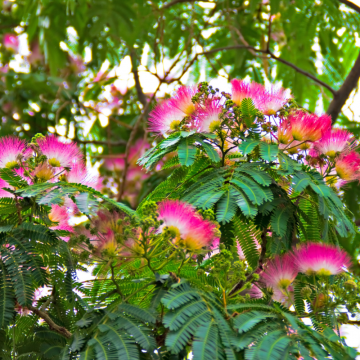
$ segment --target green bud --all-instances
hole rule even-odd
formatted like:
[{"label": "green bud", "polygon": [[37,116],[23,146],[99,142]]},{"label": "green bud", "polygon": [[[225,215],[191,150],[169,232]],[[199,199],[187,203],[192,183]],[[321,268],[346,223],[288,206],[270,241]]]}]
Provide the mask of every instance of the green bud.
[{"label": "green bud", "polygon": [[357,288],[357,284],[352,280],[349,280],[345,282],[344,285],[345,289],[350,290],[348,291],[355,290]]},{"label": "green bud", "polygon": [[308,286],[305,286],[305,287],[301,289],[301,296],[304,298],[309,298],[312,293],[312,289]]}]

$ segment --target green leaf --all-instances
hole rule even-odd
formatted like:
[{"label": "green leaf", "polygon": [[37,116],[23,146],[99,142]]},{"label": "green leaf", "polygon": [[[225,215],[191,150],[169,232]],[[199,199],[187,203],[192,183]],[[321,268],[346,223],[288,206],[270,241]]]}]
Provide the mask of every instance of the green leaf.
[{"label": "green leaf", "polygon": [[1,169],[0,170],[0,178],[6,181],[9,185],[14,187],[17,188],[22,188],[28,185],[26,181],[19,176],[15,174],[16,173],[12,170],[7,168],[3,168]]},{"label": "green leaf", "polygon": [[158,145],[160,149],[164,149],[170,146],[176,145],[182,138],[180,133],[177,132],[172,134],[168,137],[160,142]]},{"label": "green leaf", "polygon": [[308,174],[301,172],[295,172],[297,173],[293,176],[292,181],[294,185],[293,190],[300,193],[301,192],[310,184],[311,180],[311,179]]},{"label": "green leaf", "polygon": [[296,170],[300,170],[302,165],[292,159],[282,151],[278,151],[278,156],[281,167],[280,169],[285,171],[286,173],[291,174],[295,172]]},{"label": "green leaf", "polygon": [[257,113],[253,100],[250,98],[246,98],[242,100],[240,107],[242,115],[242,117],[244,120],[246,125],[249,127],[253,124],[254,118]]},{"label": "green leaf", "polygon": [[193,346],[193,353],[194,359],[205,360],[215,360],[220,358],[223,359],[223,347],[220,341],[218,330],[217,326],[213,320],[206,323],[199,327],[195,335]]},{"label": "green leaf", "polygon": [[287,227],[287,223],[290,217],[291,211],[288,206],[283,206],[285,207],[278,207],[274,212],[271,218],[271,225],[274,232],[278,235],[282,237],[286,234]]},{"label": "green leaf", "polygon": [[257,213],[257,207],[254,206],[243,192],[235,188],[232,188],[232,193],[235,198],[235,202],[246,217],[254,217]]},{"label": "green leaf", "polygon": [[270,162],[274,160],[277,156],[279,151],[278,146],[274,144],[269,144],[265,142],[260,142],[260,156],[265,160]]},{"label": "green leaf", "polygon": [[192,140],[188,138],[186,138],[182,140],[178,146],[178,155],[181,165],[188,166],[192,165],[194,163],[197,151],[196,146],[195,148],[192,144]]},{"label": "green leaf", "polygon": [[271,201],[273,198],[273,194],[268,188],[264,188],[259,185],[251,179],[245,176],[238,176],[235,174],[236,177],[231,180],[230,182],[236,185],[241,188],[252,202],[257,205],[261,205],[265,201]]},{"label": "green leaf", "polygon": [[0,259],[0,329],[4,329],[9,324],[12,319],[14,315],[14,308],[15,304],[14,297],[14,292],[10,277],[4,264]]},{"label": "green leaf", "polygon": [[244,173],[249,175],[259,184],[263,186],[269,186],[272,182],[273,180],[270,175],[269,175],[264,171],[259,171],[242,167],[240,167],[235,170],[238,172]]},{"label": "green leaf", "polygon": [[197,141],[200,142],[204,149],[207,154],[211,160],[212,161],[216,163],[220,161],[220,157],[218,153],[211,144],[206,142],[199,138],[197,138]]},{"label": "green leaf", "polygon": [[239,149],[243,154],[243,155],[247,155],[248,154],[255,149],[256,146],[260,144],[260,142],[259,140],[251,139],[247,139],[247,140],[242,142],[238,147]]},{"label": "green leaf", "polygon": [[268,319],[273,319],[277,317],[275,314],[257,311],[250,311],[252,312],[248,312],[238,315],[234,320],[234,327],[238,330],[240,334],[248,331],[252,328],[259,323]]},{"label": "green leaf", "polygon": [[81,193],[75,197],[75,202],[79,210],[84,214],[89,214],[89,207],[90,203],[89,198],[89,193],[85,192]]},{"label": "green leaf", "polygon": [[236,212],[237,208],[236,200],[231,191],[232,190],[228,188],[223,195],[219,201],[217,205],[217,207],[216,218],[219,223],[226,223],[230,221],[232,219]]},{"label": "green leaf", "polygon": [[237,216],[233,219],[234,227],[234,232],[236,239],[240,245],[243,252],[247,261],[252,268],[256,268],[258,263],[259,258],[259,254],[255,240],[259,235],[259,231],[255,229],[254,225],[246,224]]},{"label": "green leaf", "polygon": [[214,191],[203,195],[198,199],[194,205],[197,207],[204,209],[208,209],[212,207],[223,195],[225,191],[223,190],[221,190],[217,192]]},{"label": "green leaf", "polygon": [[318,184],[318,185],[312,182],[310,184],[311,187],[319,196],[324,197],[329,197],[331,194],[328,186],[324,184]]}]

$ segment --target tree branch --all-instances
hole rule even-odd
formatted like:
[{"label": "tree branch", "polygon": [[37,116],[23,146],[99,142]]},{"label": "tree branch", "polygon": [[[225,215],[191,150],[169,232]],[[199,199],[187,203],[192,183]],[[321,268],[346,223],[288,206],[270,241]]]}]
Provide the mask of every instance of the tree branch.
[{"label": "tree branch", "polygon": [[353,2],[346,0],[340,0],[338,1],[346,5],[357,12],[360,13],[360,7],[353,3]]},{"label": "tree branch", "polygon": [[353,90],[355,89],[358,83],[360,76],[360,51],[354,65],[339,90],[335,92],[334,97],[329,106],[327,110],[327,114],[331,116],[333,124],[335,122],[343,106]]},{"label": "tree branch", "polygon": [[[107,141],[93,140],[76,140],[77,143],[84,144],[104,145],[109,145],[109,143]],[[126,145],[127,143],[127,141],[125,140],[119,140],[116,142],[110,142],[111,147],[112,146],[117,146]]]},{"label": "tree branch", "polygon": [[257,49],[253,46],[241,45],[233,45],[231,46],[213,49],[199,54],[197,55],[206,55],[225,50],[240,49],[247,49],[259,53],[269,55],[273,59],[282,63],[294,69],[294,70],[311,79],[318,84],[324,87],[329,90],[333,95],[337,92],[331,86],[317,78],[317,77],[306,71],[300,68],[288,61],[276,56],[272,52],[267,50]]},{"label": "tree branch", "polygon": [[50,328],[60,334],[66,336],[64,337],[70,338],[73,334],[70,332],[65,328],[56,324],[55,323],[46,312],[42,311],[31,305],[28,305],[27,308],[41,318],[48,324]]},{"label": "tree branch", "polygon": [[177,4],[182,3],[193,3],[197,1],[207,2],[211,2],[207,0],[173,0],[166,4],[165,3],[161,9],[166,9],[171,7]]}]

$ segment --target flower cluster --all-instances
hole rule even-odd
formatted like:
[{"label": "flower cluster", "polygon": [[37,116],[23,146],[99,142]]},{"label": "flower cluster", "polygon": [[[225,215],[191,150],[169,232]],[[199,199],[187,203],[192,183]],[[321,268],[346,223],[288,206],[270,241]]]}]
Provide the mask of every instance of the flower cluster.
[{"label": "flower cluster", "polygon": [[[15,137],[6,137],[0,138],[0,168],[5,169],[12,172],[30,185],[46,182],[55,183],[59,181],[78,183],[92,187],[96,189],[99,185],[99,179],[98,175],[93,174],[87,169],[83,159],[82,153],[75,143],[71,142],[63,142],[54,136],[44,136],[40,135],[35,137],[30,143]],[[49,219],[54,224],[51,228],[57,230],[61,230],[72,231],[72,227],[69,222],[72,215],[78,212],[77,206],[70,199],[66,199],[62,205],[52,205],[49,215]],[[0,196],[5,197],[14,198],[14,189],[5,179],[0,179]]]},{"label": "flower cluster", "polygon": [[292,285],[299,272],[309,276],[317,275],[318,276],[327,276],[340,274],[346,268],[351,264],[349,256],[342,250],[332,245],[310,242],[301,246],[293,251],[282,256],[277,256],[272,260],[267,263],[263,271],[260,275],[260,279],[257,286],[260,287],[264,286],[272,289],[274,296],[274,300],[286,303],[291,302],[293,289]]},{"label": "flower cluster", "polygon": [[213,133],[217,136],[211,140],[212,144],[224,159],[239,145],[254,132],[260,134],[264,142],[275,144],[286,153],[298,160],[305,160],[306,164],[318,170],[331,185],[335,184],[341,186],[349,181],[360,180],[360,155],[356,152],[357,142],[349,132],[338,128],[332,129],[332,123],[329,115],[316,115],[298,107],[287,90],[274,86],[266,87],[260,84],[235,79],[231,81],[232,90],[230,94],[214,89],[206,83],[200,83],[198,87],[191,87],[181,86],[171,98],[161,101],[150,114],[149,123],[150,130],[165,137],[176,131],[182,130],[206,134]]}]

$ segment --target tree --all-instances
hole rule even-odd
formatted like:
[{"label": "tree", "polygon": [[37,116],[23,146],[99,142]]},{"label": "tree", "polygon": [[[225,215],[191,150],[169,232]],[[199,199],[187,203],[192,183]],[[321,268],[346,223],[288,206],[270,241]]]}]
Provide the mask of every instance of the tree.
[{"label": "tree", "polygon": [[[357,254],[347,254],[339,245],[354,242],[356,229],[336,192],[339,182],[350,182],[359,179],[360,155],[354,151],[357,141],[344,129],[331,130],[331,116],[313,114],[298,106],[284,89],[268,90],[260,84],[232,80],[232,94],[213,88],[203,81],[196,87],[180,87],[172,98],[161,103],[150,113],[151,130],[165,137],[140,158],[139,163],[150,170],[165,158],[161,168],[171,170],[170,176],[145,198],[135,211],[95,190],[96,181],[87,173],[80,150],[75,143],[65,143],[53,136],[36,135],[28,144],[18,138],[6,137],[0,140],[1,215],[0,290],[2,358],[56,359],[188,359],[190,351],[195,359],[259,359],[310,358],[355,359],[357,352],[344,344],[338,334],[340,324],[359,324],[348,319],[348,313],[358,313],[359,297],[357,293],[358,277],[350,268],[358,263]],[[76,271],[91,266],[95,277],[89,281],[77,282]],[[85,214],[89,220],[76,227],[69,222],[70,217]],[[311,319],[311,326],[303,324],[302,318]]]}]

